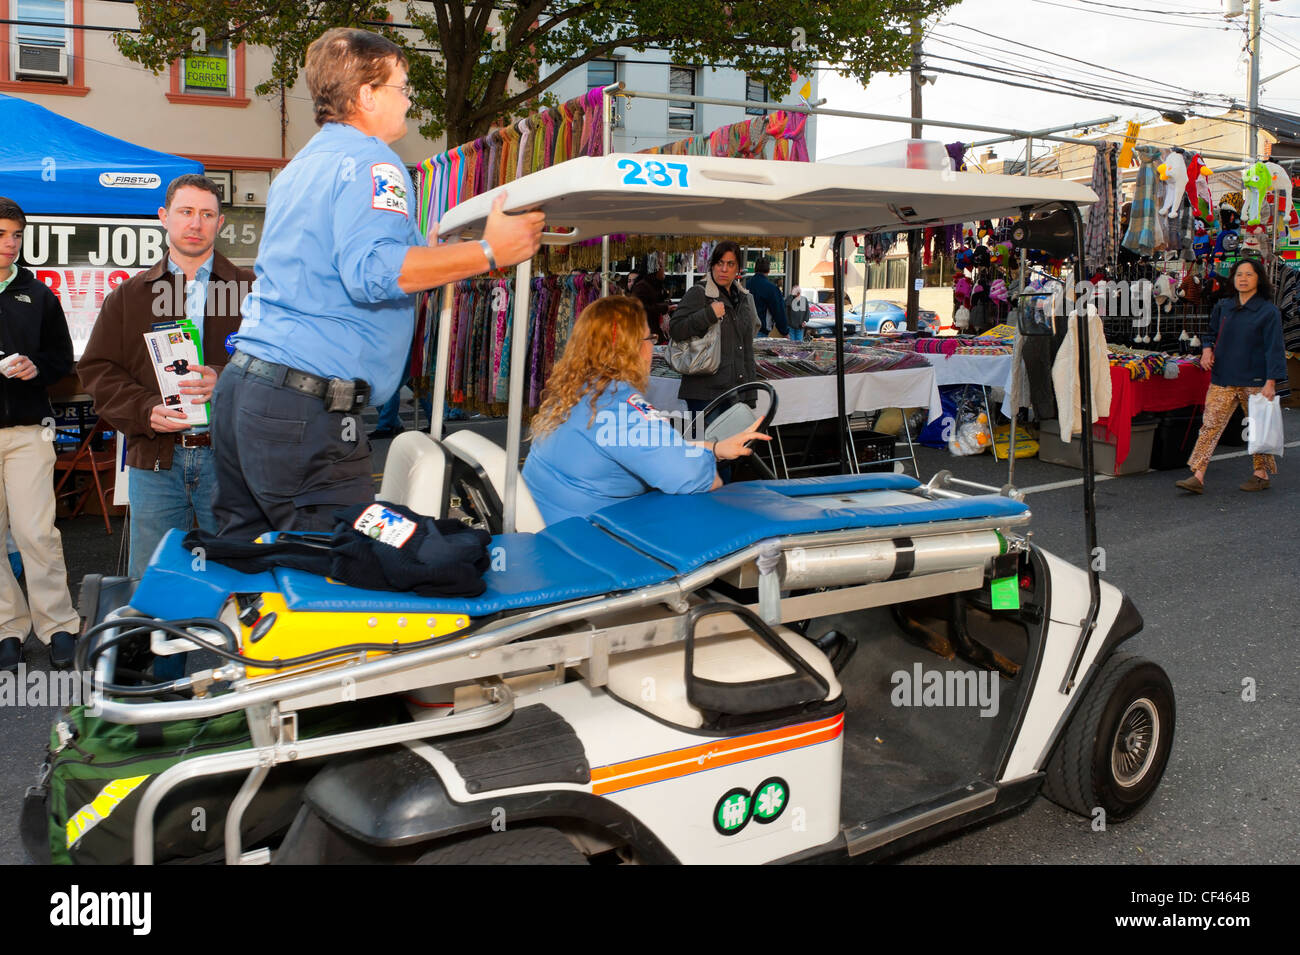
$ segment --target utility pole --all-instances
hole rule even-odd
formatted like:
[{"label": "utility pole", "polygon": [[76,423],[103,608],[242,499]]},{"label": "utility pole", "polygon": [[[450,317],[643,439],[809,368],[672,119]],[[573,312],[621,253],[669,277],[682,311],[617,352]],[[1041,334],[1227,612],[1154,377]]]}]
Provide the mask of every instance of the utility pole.
[{"label": "utility pole", "polygon": [[1250,0],[1250,7],[1248,31],[1248,42],[1250,53],[1250,63],[1248,75],[1248,88],[1249,106],[1248,145],[1245,151],[1246,161],[1252,164],[1258,160],[1258,108],[1261,18],[1261,0]]},{"label": "utility pole", "polygon": [[[916,286],[920,275],[921,241],[922,233],[913,229],[907,234],[908,254],[906,301],[906,315],[907,329],[916,331],[919,314],[919,291]],[[920,21],[915,19],[911,22],[912,58],[910,69],[911,95],[911,117],[918,118],[922,117],[921,78],[921,45],[922,37]],[[922,124],[913,121],[910,132],[911,138],[916,140],[922,137]],[[862,318],[865,323],[865,311]]]}]

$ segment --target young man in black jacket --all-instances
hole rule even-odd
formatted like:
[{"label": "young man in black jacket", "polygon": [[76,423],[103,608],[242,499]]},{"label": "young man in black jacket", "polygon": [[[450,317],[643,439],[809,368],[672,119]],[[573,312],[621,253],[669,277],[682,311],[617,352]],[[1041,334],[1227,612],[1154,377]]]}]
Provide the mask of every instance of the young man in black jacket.
[{"label": "young man in black jacket", "polygon": [[16,671],[23,658],[22,644],[30,630],[49,648],[52,664],[63,669],[72,663],[78,617],[71,600],[60,534],[55,527],[53,416],[46,388],[73,371],[73,349],[64,314],[57,297],[27,269],[16,266],[26,219],[19,205],[0,196],[0,350],[0,501],[0,541],[11,528],[26,569],[28,599],[23,595],[7,561],[0,561],[0,670]]}]

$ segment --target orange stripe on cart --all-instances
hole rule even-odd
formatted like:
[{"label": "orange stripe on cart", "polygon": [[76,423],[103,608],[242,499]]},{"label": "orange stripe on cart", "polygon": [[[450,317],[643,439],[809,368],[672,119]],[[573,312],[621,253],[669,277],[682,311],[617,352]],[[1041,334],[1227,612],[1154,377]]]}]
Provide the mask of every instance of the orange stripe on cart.
[{"label": "orange stripe on cart", "polygon": [[818,744],[838,738],[843,731],[843,714],[835,717],[745,736],[736,737],[591,769],[592,793],[600,795],[675,778]]}]

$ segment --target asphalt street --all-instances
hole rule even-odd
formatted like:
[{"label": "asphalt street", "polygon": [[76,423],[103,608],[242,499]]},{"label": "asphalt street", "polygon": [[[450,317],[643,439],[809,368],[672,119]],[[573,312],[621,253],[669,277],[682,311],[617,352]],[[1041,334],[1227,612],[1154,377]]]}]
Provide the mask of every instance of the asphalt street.
[{"label": "asphalt street", "polygon": [[[1249,460],[1232,448],[1224,451],[1232,456],[1212,463],[1204,496],[1187,495],[1173,486],[1185,471],[1151,472],[1097,483],[1098,540],[1105,549],[1105,577],[1129,594],[1145,618],[1145,629],[1125,647],[1158,662],[1169,672],[1176,693],[1177,723],[1173,752],[1165,777],[1152,801],[1135,818],[1102,830],[1040,798],[1023,811],[908,856],[904,862],[928,864],[1017,863],[1300,863],[1300,783],[1300,608],[1300,479],[1290,457],[1284,458],[1272,490],[1250,494],[1236,488],[1249,474]],[[27,861],[18,838],[19,804],[41,761],[55,711],[48,707],[6,706],[0,714],[0,864]],[[1016,462],[1016,486],[1029,491],[1034,542],[1081,566],[1086,557],[1080,472],[1031,459]],[[121,555],[121,520],[109,537],[99,516],[60,521],[74,599],[83,574],[115,572]],[[962,477],[995,485],[1006,483],[1006,466],[985,455],[963,459],[924,449],[917,455],[924,478],[944,467]],[[1300,412],[1289,410],[1284,415],[1289,443],[1300,449]],[[27,643],[29,666],[47,667],[47,654],[32,640]],[[1254,683],[1254,701],[1243,700],[1243,686]],[[387,445],[377,447],[377,467]]]}]

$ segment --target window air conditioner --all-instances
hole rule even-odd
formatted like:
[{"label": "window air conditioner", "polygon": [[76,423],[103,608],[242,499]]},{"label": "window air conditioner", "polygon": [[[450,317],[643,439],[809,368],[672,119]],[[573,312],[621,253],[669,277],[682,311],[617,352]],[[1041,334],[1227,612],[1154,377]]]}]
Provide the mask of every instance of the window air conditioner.
[{"label": "window air conditioner", "polygon": [[15,77],[21,79],[56,80],[68,80],[68,57],[64,47],[39,44],[18,43],[16,61]]}]

